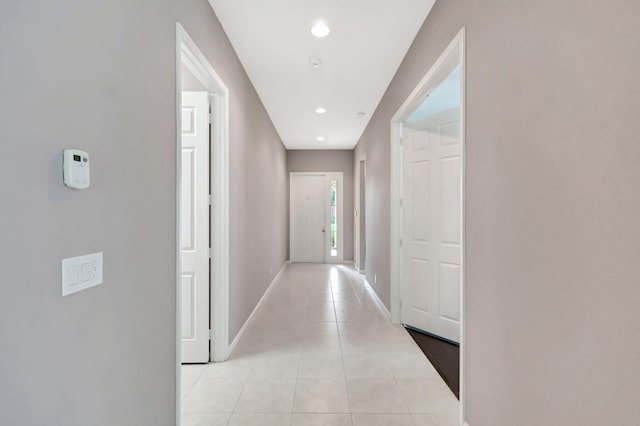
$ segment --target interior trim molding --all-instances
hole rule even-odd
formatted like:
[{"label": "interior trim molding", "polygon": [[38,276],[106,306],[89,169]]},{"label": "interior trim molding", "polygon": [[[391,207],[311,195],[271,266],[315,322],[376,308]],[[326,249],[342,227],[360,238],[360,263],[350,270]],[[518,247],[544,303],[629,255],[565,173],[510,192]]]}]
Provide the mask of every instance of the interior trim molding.
[{"label": "interior trim molding", "polygon": [[290,263],[290,261],[285,261],[279,271],[275,276],[267,289],[259,301],[256,305],[251,313],[231,343],[229,344],[227,354],[227,358],[230,356],[244,334],[245,333],[249,323],[250,323],[254,316],[261,306],[266,297],[272,289],[276,281],[278,280],[285,269]]},{"label": "interior trim molding", "polygon": [[391,314],[389,310],[384,304],[375,290],[370,284],[365,277],[364,282],[368,292],[369,292],[377,306],[384,312],[388,320],[391,322]]}]

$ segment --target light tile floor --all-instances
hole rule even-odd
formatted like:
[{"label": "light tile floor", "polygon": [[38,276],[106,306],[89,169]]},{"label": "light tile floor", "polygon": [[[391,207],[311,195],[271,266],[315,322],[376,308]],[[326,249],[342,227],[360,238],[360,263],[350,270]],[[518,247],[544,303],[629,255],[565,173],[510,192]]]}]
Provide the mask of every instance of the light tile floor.
[{"label": "light tile floor", "polygon": [[205,365],[184,365],[182,369],[182,426],[387,426],[458,426],[459,403],[406,331],[400,326],[392,324],[367,289],[363,276],[350,267],[341,265],[293,264],[287,266],[262,302],[229,360]]}]

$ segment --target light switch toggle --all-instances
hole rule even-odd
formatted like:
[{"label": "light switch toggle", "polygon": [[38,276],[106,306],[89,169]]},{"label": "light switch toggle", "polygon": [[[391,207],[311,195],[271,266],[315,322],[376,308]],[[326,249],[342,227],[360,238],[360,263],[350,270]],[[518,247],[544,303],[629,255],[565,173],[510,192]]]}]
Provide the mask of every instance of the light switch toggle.
[{"label": "light switch toggle", "polygon": [[82,282],[86,282],[89,280],[90,276],[90,272],[91,264],[89,263],[85,263],[83,264],[82,265],[82,271],[81,280]]},{"label": "light switch toggle", "polygon": [[78,284],[80,275],[80,268],[76,265],[72,265],[70,268],[70,285],[74,285]]}]

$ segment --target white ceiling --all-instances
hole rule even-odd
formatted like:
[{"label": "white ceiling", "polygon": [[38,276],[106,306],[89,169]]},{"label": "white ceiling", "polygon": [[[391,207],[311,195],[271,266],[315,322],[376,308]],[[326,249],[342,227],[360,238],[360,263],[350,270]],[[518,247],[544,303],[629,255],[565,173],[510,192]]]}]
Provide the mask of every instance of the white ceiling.
[{"label": "white ceiling", "polygon": [[[417,33],[436,0],[209,0],[287,149],[353,149]],[[323,39],[315,38],[309,30],[317,21],[325,21],[332,31]],[[315,69],[309,63],[311,57],[319,57],[323,64]],[[315,114],[314,110],[321,106],[328,110],[324,115]],[[355,115],[361,111],[366,114],[362,117]],[[321,142],[315,139],[321,136],[326,140]]]}]

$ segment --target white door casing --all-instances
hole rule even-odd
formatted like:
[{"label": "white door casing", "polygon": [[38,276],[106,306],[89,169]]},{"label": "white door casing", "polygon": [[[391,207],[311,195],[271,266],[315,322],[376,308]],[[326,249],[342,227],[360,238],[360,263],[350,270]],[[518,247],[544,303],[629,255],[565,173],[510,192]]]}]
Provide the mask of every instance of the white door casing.
[{"label": "white door casing", "polygon": [[456,342],[460,342],[460,323],[462,191],[461,178],[462,145],[460,138],[459,109],[454,109],[438,116],[435,123],[430,123],[426,130],[403,129],[403,148],[402,239],[403,245],[402,266],[403,270],[402,321],[406,324]]},{"label": "white door casing", "polygon": [[182,92],[181,139],[182,148],[181,159],[180,239],[181,271],[181,360],[184,363],[204,363],[209,361],[209,290],[210,286],[209,271],[209,140],[209,92]]},{"label": "white door casing", "polygon": [[366,192],[365,188],[366,174],[366,163],[364,160],[360,162],[360,171],[359,175],[360,179],[359,184],[359,219],[358,227],[359,231],[358,252],[358,268],[360,273],[364,273],[366,268]]}]

